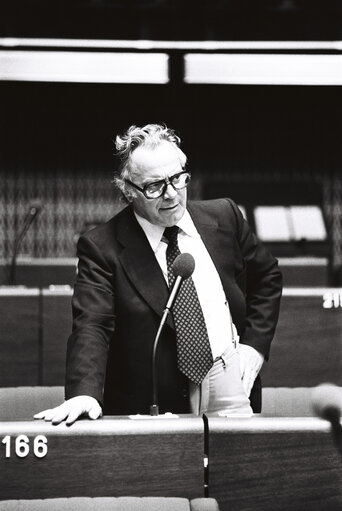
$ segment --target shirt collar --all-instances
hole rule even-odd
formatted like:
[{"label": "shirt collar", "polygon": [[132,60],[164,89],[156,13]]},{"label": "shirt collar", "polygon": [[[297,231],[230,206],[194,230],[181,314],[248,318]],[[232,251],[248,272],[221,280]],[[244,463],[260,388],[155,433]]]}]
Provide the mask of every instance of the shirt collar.
[{"label": "shirt collar", "polygon": [[[158,246],[161,241],[163,234],[165,228],[151,223],[146,219],[138,215],[134,210],[134,214],[139,224],[143,230],[150,244],[153,251],[156,252]],[[188,211],[186,209],[182,217],[176,225],[187,235],[191,237],[198,237],[199,235]]]},{"label": "shirt collar", "polygon": [[183,216],[176,225],[187,235],[194,238],[199,236],[199,235],[194,224],[188,211],[186,209]]}]

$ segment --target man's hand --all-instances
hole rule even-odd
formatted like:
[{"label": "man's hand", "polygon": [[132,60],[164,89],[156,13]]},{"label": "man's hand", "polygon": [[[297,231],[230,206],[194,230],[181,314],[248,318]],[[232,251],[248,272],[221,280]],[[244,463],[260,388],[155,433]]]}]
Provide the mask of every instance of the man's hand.
[{"label": "man's hand", "polygon": [[56,425],[66,419],[66,425],[72,425],[81,415],[86,414],[88,415],[89,419],[97,419],[102,415],[102,410],[98,402],[95,398],[85,395],[82,395],[69,399],[59,406],[54,408],[45,410],[34,415],[34,419],[43,419],[46,421],[51,421],[52,424]]},{"label": "man's hand", "polygon": [[247,397],[249,397],[252,388],[255,380],[261,368],[264,361],[264,356],[252,347],[248,345],[244,344],[239,344],[240,369],[242,381]]}]

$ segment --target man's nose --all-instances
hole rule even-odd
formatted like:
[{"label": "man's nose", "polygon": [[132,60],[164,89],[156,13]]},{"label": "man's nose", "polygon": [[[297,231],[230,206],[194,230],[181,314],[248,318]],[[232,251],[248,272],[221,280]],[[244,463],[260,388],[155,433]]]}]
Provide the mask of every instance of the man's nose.
[{"label": "man's nose", "polygon": [[175,190],[171,184],[172,183],[168,183],[164,193],[164,198],[171,199],[172,199],[177,195],[177,191]]}]

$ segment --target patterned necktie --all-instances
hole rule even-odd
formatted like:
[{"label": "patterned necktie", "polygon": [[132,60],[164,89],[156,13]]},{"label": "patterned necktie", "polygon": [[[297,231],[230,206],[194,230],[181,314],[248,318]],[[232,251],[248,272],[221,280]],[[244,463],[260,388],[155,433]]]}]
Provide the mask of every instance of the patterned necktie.
[{"label": "patterned necktie", "polygon": [[[178,368],[191,380],[196,384],[200,384],[212,366],[213,362],[212,354],[206,326],[202,310],[194,283],[191,276],[182,283],[176,300],[173,307],[173,317],[176,329],[177,349]],[[168,245],[166,253],[169,287],[171,288],[174,282],[175,277],[172,271],[172,265],[176,257],[180,254],[177,239],[179,228],[176,226],[165,228],[164,236],[168,241]]]}]

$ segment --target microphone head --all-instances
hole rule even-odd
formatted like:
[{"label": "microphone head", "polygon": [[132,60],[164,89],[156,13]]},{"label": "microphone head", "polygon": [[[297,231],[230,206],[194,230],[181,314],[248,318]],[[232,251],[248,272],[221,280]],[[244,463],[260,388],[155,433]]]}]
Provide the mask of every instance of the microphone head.
[{"label": "microphone head", "polygon": [[185,279],[189,278],[192,274],[194,270],[195,266],[195,261],[192,255],[188,253],[183,253],[178,255],[173,263],[172,268],[175,277],[179,276]]},{"label": "microphone head", "polygon": [[323,419],[327,420],[331,422],[339,421],[341,415],[342,409],[342,389],[335,385],[327,383],[325,383],[318,386],[313,390],[311,398],[311,405],[314,412],[317,416]]},{"label": "microphone head", "polygon": [[31,201],[30,208],[30,214],[32,215],[36,215],[41,210],[43,205],[41,200],[37,199],[35,199]]}]

